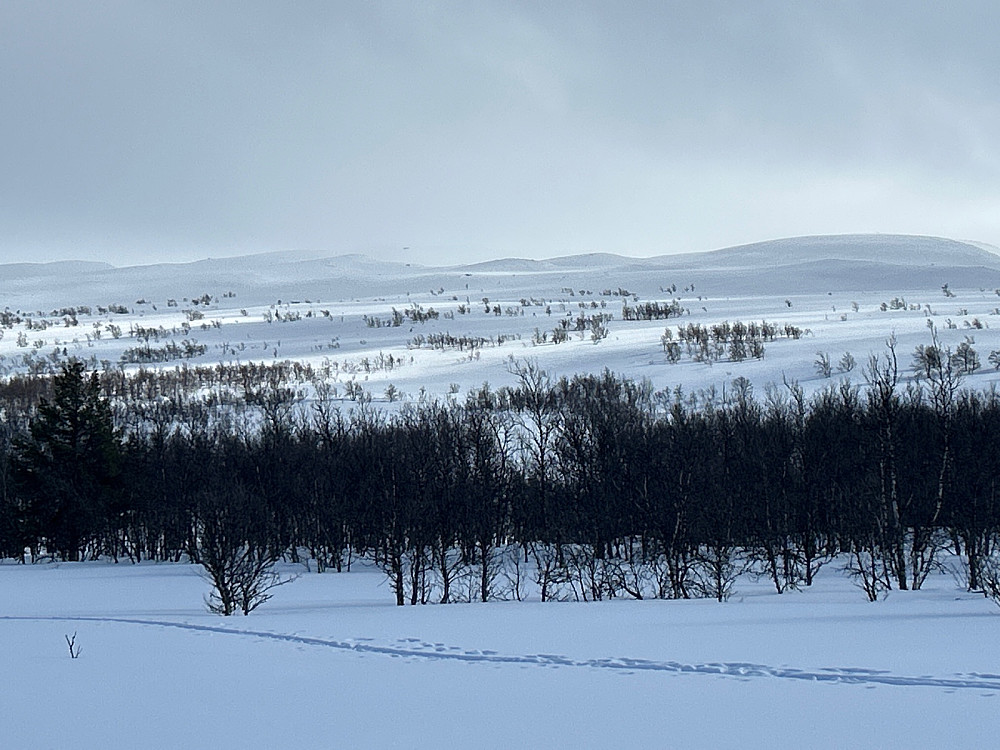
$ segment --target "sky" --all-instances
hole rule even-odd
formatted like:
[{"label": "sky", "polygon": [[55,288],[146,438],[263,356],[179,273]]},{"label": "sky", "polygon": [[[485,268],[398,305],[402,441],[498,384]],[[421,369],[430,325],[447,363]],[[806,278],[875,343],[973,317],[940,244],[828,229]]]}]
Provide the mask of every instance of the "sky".
[{"label": "sky", "polygon": [[353,253],[428,264],[601,252],[640,256],[699,251],[786,236],[873,232],[935,235],[1000,244],[1000,5],[993,2],[699,0],[594,2],[500,1],[441,2],[102,0],[0,0],[0,262],[94,259],[122,265],[293,250],[326,255]]}]

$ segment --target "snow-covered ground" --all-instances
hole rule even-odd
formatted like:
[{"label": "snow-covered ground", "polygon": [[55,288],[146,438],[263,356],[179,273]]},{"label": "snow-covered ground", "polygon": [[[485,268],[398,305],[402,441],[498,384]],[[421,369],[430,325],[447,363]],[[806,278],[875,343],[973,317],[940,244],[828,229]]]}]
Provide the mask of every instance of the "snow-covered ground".
[{"label": "snow-covered ground", "polygon": [[[208,587],[191,565],[88,563],[1,566],[0,672],[7,677],[0,701],[4,747],[363,747],[852,747],[992,747],[1000,726],[1000,609],[984,598],[962,592],[949,574],[936,575],[918,592],[896,592],[873,604],[831,563],[811,590],[777,595],[764,584],[741,580],[731,601],[609,601],[593,603],[508,602],[396,608],[379,571],[363,568],[343,573],[304,573],[248,617],[221,618],[207,613],[201,603]],[[64,636],[75,634],[80,656],[71,660]]]},{"label": "snow-covered ground", "polygon": [[[0,747],[451,747],[989,747],[1000,729],[1000,607],[963,589],[951,573],[935,574],[920,592],[895,592],[872,604],[833,562],[810,590],[777,595],[765,584],[742,579],[730,601],[507,602],[396,608],[381,573],[363,565],[345,574],[305,572],[249,617],[216,618],[202,604],[209,587],[190,565],[92,563],[21,565],[0,566]],[[963,385],[987,389],[1000,379],[986,357],[1000,346],[1000,257],[993,249],[931,238],[860,236],[792,240],[689,256],[646,259],[594,256],[435,268],[290,254],[120,269],[94,264],[0,266],[0,308],[17,318],[0,337],[0,370],[10,374],[71,355],[116,365],[127,348],[196,342],[206,353],[164,364],[299,360],[327,369],[335,386],[358,383],[378,402],[390,384],[409,398],[511,383],[510,358],[532,358],[553,375],[610,370],[650,381],[656,389],[723,389],[736,377],[747,377],[761,396],[767,384],[797,379],[809,391],[836,381],[818,375],[813,361],[824,351],[835,365],[849,351],[858,363],[849,377],[861,383],[864,361],[894,334],[904,369],[916,344],[929,344],[931,324],[945,347],[972,340],[983,364]],[[799,326],[806,335],[768,343],[763,360],[667,363],[660,340],[666,327],[752,320]],[[573,332],[565,343],[539,342],[534,330],[551,332],[562,318],[611,312],[603,341]],[[620,309],[636,301],[680,301],[690,314],[664,321],[625,322]],[[471,352],[414,345],[414,336],[436,333],[507,340]],[[393,327],[368,327],[363,316],[385,320],[416,305],[440,317]],[[75,633],[81,656],[71,660],[64,637]],[[78,307],[75,325],[66,326],[65,308]]]}]

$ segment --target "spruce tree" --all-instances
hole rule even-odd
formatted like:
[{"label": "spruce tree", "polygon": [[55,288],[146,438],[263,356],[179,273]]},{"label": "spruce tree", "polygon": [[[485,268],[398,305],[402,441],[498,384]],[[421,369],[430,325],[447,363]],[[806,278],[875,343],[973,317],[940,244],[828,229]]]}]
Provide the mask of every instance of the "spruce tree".
[{"label": "spruce tree", "polygon": [[44,540],[49,552],[68,560],[78,560],[88,545],[99,540],[104,532],[110,532],[109,523],[115,511],[115,494],[118,488],[120,453],[120,440],[115,430],[109,401],[101,397],[99,381],[96,372],[87,377],[83,362],[71,361],[53,378],[53,396],[51,401],[43,397],[29,427],[29,434],[14,444],[14,467],[25,524]]}]

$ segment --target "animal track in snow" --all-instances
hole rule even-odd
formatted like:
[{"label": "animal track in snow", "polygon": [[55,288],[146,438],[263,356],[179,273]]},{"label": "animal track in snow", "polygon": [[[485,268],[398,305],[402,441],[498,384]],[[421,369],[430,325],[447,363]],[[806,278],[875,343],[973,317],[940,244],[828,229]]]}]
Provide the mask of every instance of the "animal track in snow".
[{"label": "animal track in snow", "polygon": [[[887,671],[850,667],[830,667],[808,670],[739,662],[710,662],[698,664],[619,657],[592,659],[577,659],[555,654],[501,654],[494,651],[462,650],[439,643],[428,643],[416,638],[398,639],[399,645],[379,645],[366,638],[344,641],[308,636],[158,620],[112,617],[66,616],[0,616],[0,621],[71,622],[111,623],[177,629],[196,632],[239,636],[367,654],[472,663],[505,664],[525,666],[601,669],[632,673],[640,671],[690,675],[706,675],[740,678],[769,678],[855,685],[942,688],[949,692],[962,689],[1000,692],[1000,675],[988,673],[971,673],[948,676],[917,676],[897,675]],[[984,697],[993,697],[994,693],[984,692]]]}]

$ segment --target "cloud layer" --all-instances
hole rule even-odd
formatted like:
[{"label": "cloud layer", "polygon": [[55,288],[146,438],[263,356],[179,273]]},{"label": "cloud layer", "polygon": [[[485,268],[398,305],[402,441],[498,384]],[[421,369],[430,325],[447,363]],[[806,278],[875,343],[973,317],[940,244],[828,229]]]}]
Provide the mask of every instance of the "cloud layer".
[{"label": "cloud layer", "polygon": [[7,2],[0,7],[0,261],[83,257],[129,263],[287,249],[367,253],[427,262],[454,262],[509,255],[540,256],[597,250],[639,255],[699,250],[788,235],[871,231],[934,234],[1000,243],[1000,49],[992,37],[1000,12],[993,3],[801,2],[598,3],[145,2]]}]

